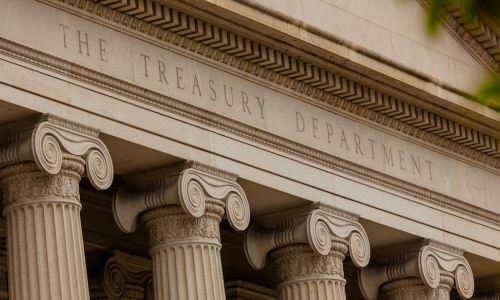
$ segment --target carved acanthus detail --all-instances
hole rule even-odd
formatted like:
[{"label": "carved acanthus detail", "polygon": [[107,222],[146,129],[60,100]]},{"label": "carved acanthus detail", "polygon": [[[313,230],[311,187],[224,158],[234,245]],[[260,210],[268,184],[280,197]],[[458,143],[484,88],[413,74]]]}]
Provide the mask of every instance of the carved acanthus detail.
[{"label": "carved acanthus detail", "polygon": [[[80,177],[66,175],[64,171],[55,175],[48,175],[38,171],[38,167],[32,162],[20,163],[9,166],[1,170],[0,173],[11,172],[12,176],[8,177],[2,181],[4,205],[7,206],[22,201],[26,201],[52,195],[64,198],[80,200],[79,185]],[[76,161],[81,160],[77,157],[71,157]],[[83,171],[83,159],[80,165]],[[26,171],[31,170],[31,172]]]},{"label": "carved acanthus detail", "polygon": [[208,299],[225,299],[220,252],[221,247],[219,223],[225,214],[232,227],[237,231],[246,229],[250,220],[249,206],[244,192],[236,182],[237,175],[191,161],[137,174],[125,178],[126,183],[118,189],[113,198],[113,211],[115,219],[123,231],[128,232],[136,229],[138,216],[143,221],[149,235],[150,253],[152,259],[155,284],[154,291],[155,299],[199,299],[199,290]]},{"label": "carved acanthus detail", "polygon": [[281,282],[303,276],[307,276],[338,275],[344,277],[343,265],[344,255],[347,251],[347,243],[341,239],[336,239],[333,249],[326,255],[317,255],[308,245],[300,244],[280,248],[271,252],[270,257],[277,266],[278,280]]},{"label": "carved acanthus detail", "polygon": [[257,269],[262,269],[265,265],[268,254],[276,266],[279,283],[277,290],[281,300],[303,299],[312,300],[345,300],[345,283],[343,265],[346,253],[350,253],[352,261],[359,267],[367,265],[370,258],[370,249],[367,236],[364,230],[357,221],[357,215],[319,203],[312,203],[304,206],[256,217],[256,222],[245,234],[244,247],[247,258],[252,266]]},{"label": "carved acanthus detail", "polygon": [[216,199],[207,199],[206,210],[205,214],[198,218],[194,218],[186,214],[181,206],[170,206],[153,209],[144,213],[142,217],[149,234],[149,241],[151,246],[155,246],[173,240],[184,240],[188,238],[199,237],[217,240],[220,244],[220,233],[219,224],[224,213],[224,203]]},{"label": "carved acanthus detail", "polygon": [[307,244],[312,248],[314,252],[320,255],[327,255],[332,248],[332,242],[335,238],[346,239],[348,246],[350,255],[356,266],[363,267],[368,264],[370,257],[370,250],[367,236],[363,228],[358,222],[353,220],[354,215],[350,214],[346,217],[339,213],[335,213],[330,212],[331,208],[325,205],[314,204],[310,206],[313,210],[302,210],[299,214],[280,221],[279,227],[269,230],[262,229],[255,225],[248,230],[245,240],[245,251],[250,264],[257,269],[261,269],[265,266],[265,262],[268,252],[276,248],[300,243]]},{"label": "carved acanthus detail", "polygon": [[[449,300],[449,290],[446,286],[452,287],[454,281],[459,294],[462,298],[467,299],[472,296],[474,289],[474,284],[472,271],[466,259],[462,256],[463,251],[447,245],[430,240],[425,240],[421,242],[398,247],[381,251],[385,253],[385,256],[389,255],[389,261],[385,264],[377,266],[361,269],[359,273],[359,284],[362,292],[366,299],[373,300],[377,299],[379,287],[384,284],[383,290],[388,291],[398,290],[396,294],[400,295],[402,291],[399,286],[407,284],[407,280],[412,278],[417,279],[418,284],[413,285],[412,293],[417,293],[415,289],[420,289],[424,286],[431,291],[427,293],[436,293],[441,294],[443,289],[447,290],[447,296]],[[439,288],[439,292],[434,292],[431,290]],[[432,297],[430,298],[417,298],[420,299],[437,299]],[[393,299],[403,299],[398,297]],[[410,297],[407,299],[414,299]]]}]

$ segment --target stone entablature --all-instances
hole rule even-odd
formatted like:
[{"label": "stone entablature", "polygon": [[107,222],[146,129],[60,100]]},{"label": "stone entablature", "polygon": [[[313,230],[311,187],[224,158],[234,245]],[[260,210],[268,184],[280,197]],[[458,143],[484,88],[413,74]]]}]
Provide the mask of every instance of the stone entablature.
[{"label": "stone entablature", "polygon": [[[316,99],[321,103],[337,109],[344,110],[406,134],[417,137],[431,143],[483,162],[498,169],[500,165],[500,142],[493,137],[392,96],[347,77],[342,76],[295,57],[219,27],[151,0],[141,0],[134,4],[117,4],[103,1],[44,0],[51,2],[62,2],[88,11],[109,20],[150,35],[157,39],[174,44],[245,71]],[[454,88],[447,88],[460,94],[467,94]],[[463,149],[457,145],[466,145]],[[483,53],[489,54],[482,48]],[[497,61],[492,61],[497,66]]]},{"label": "stone entablature", "polygon": [[[405,106],[386,99],[390,105],[380,111],[388,111],[391,117],[382,115],[377,111],[361,107],[352,101],[337,97],[332,102],[340,114],[351,116],[354,114],[404,133],[414,139],[421,139],[433,144],[442,146],[449,150],[445,156],[454,158],[456,153],[464,154],[475,161],[457,159],[458,169],[472,167],[475,171],[447,172],[447,165],[436,166],[446,160],[442,157],[431,159],[415,154],[427,150],[406,145],[396,147],[381,142],[386,136],[376,141],[368,135],[364,136],[359,133],[365,130],[351,132],[327,121],[332,116],[300,115],[300,111],[290,112],[297,114],[288,129],[286,138],[281,135],[283,128],[278,128],[275,133],[269,132],[270,126],[263,130],[250,125],[247,119],[235,120],[168,97],[164,93],[145,89],[138,85],[102,73],[8,41],[0,39],[0,47],[18,58],[29,57],[29,61],[85,81],[160,108],[257,141],[288,152],[373,183],[379,184],[423,201],[498,225],[500,220],[494,203],[489,209],[475,205],[476,195],[471,196],[466,190],[450,189],[445,193],[441,193],[447,183],[443,181],[437,184],[429,180],[442,180],[446,175],[472,174],[476,171],[484,172],[483,162],[493,167],[483,174],[488,178],[498,175],[494,155],[494,142],[487,137],[481,137],[473,130],[429,116],[423,118],[437,123],[428,125],[440,132],[446,127],[442,137],[415,127],[418,122],[410,124],[400,121],[412,117],[403,114],[401,118],[393,114],[392,108]],[[278,74],[265,74],[273,72],[248,62],[242,63],[239,57],[217,50],[166,30],[165,40],[194,51],[189,45],[198,47],[207,56],[234,66],[242,66],[246,70],[255,69],[259,76],[285,85],[288,90],[294,90],[312,97],[319,95],[311,85],[295,83],[295,79]],[[234,91],[235,102],[241,99],[241,107],[231,106],[231,114],[237,110],[243,116],[254,119],[257,126],[263,128],[262,117],[270,119],[277,116],[266,115],[266,109],[270,109],[270,100],[257,95],[248,94],[225,83],[217,82],[217,99],[223,104],[225,91],[228,100]],[[87,40],[82,40],[85,35],[81,28],[66,28],[64,24],[59,28],[61,48],[67,47],[77,55],[82,55],[78,50],[86,45]],[[168,76],[156,56],[140,53],[146,56],[140,57],[135,67],[140,68],[137,74],[150,67],[147,79],[164,87],[165,83],[152,76]],[[176,75],[168,79],[171,87],[180,91],[186,82],[187,71],[183,76],[182,69],[172,68],[169,73]],[[191,95],[199,95],[202,81],[193,74],[192,87],[183,91]],[[486,190],[486,199],[497,193],[488,191],[497,187],[489,183],[495,179],[481,181],[479,187]],[[205,80],[204,103],[211,103],[210,80]],[[111,62],[112,56],[99,57],[102,53],[95,52],[91,58],[105,64]],[[135,18],[103,6],[102,14],[106,11],[135,20]],[[112,48],[112,43],[108,40],[101,45],[104,53]],[[70,34],[74,40],[80,34],[79,42],[70,44]],[[302,132],[301,117],[305,120],[306,131]],[[147,22],[148,34],[158,26],[148,27]],[[316,143],[321,131],[322,144]],[[98,38],[93,36],[95,45],[100,45]],[[404,111],[411,112],[414,108],[406,107]],[[485,151],[489,154],[477,152],[478,148]],[[358,86],[346,82],[344,86]],[[330,146],[336,143],[337,150]],[[457,144],[463,141],[467,146]],[[345,128],[355,128],[347,124]],[[305,146],[314,144],[319,147]],[[67,5],[63,5],[65,9],[70,9]],[[144,24],[139,19],[137,24]],[[451,182],[460,181],[452,178]],[[154,64],[146,66],[147,62]]]},{"label": "stone entablature", "polygon": [[360,269],[358,281],[361,291],[367,300],[376,300],[380,287],[388,299],[449,299],[451,288],[454,284],[460,296],[464,299],[470,299],[474,292],[474,278],[468,262],[463,256],[463,250],[434,240],[426,239],[421,241],[378,250],[373,252],[371,267]]},{"label": "stone entablature", "polygon": [[[452,33],[454,37],[466,47],[468,51],[492,73],[494,74],[499,70],[500,52],[500,32],[496,31],[482,19],[476,16],[474,20],[468,20],[466,13],[457,1],[445,6],[441,16],[441,20],[445,28]],[[418,0],[424,7],[428,9],[428,0]]]}]

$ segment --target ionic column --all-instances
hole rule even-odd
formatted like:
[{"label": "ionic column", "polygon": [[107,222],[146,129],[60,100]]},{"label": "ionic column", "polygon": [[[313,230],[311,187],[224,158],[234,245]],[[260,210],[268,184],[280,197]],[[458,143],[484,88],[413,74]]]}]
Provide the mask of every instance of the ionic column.
[{"label": "ionic column", "polygon": [[476,291],[474,295],[471,299],[476,300],[500,300],[500,276],[495,276],[497,277],[493,277],[479,280],[475,283],[476,287]]},{"label": "ionic column", "polygon": [[170,299],[174,300],[225,299],[224,285],[220,255],[221,244],[219,224],[223,216],[227,217],[230,224],[235,230],[244,230],[248,225],[250,218],[249,206],[244,192],[236,182],[237,176],[233,174],[191,161],[134,175],[125,178],[126,183],[119,188],[113,199],[113,209],[116,221],[122,230],[129,232],[135,230],[138,215],[143,222],[149,234],[150,254],[152,258],[155,295],[156,300]]},{"label": "ionic column", "polygon": [[7,277],[8,275],[7,270],[8,272],[7,265],[8,267],[7,260],[7,254],[5,241],[6,235],[6,222],[4,218],[0,218],[0,300],[9,300],[8,286],[8,282]]},{"label": "ionic column", "polygon": [[111,184],[113,173],[110,156],[106,148],[98,138],[99,131],[49,115],[43,115],[42,117],[4,125],[0,129],[0,148],[0,185],[3,190],[4,208],[3,213],[7,223],[8,266],[10,299],[89,299],[80,216],[81,207],[78,186],[81,176],[85,171],[91,182],[97,189],[105,189]]},{"label": "ionic column", "polygon": [[9,299],[9,295],[7,285],[7,252],[4,250],[0,250],[0,300],[7,300]]},{"label": "ionic column", "polygon": [[413,300],[450,299],[450,292],[454,283],[461,298],[466,299],[471,298],[474,291],[473,274],[467,261],[463,256],[463,250],[429,239],[422,241],[379,250],[374,253],[372,258],[376,263],[369,267],[360,270],[358,283],[365,298],[369,300],[377,299],[379,288],[383,291],[387,299],[392,300],[406,299]]},{"label": "ionic column", "polygon": [[152,267],[150,259],[120,251],[114,250],[102,268],[89,273],[90,300],[97,300],[120,299],[127,300],[153,300],[152,279]]},{"label": "ionic column", "polygon": [[245,237],[245,253],[251,265],[257,269],[263,269],[268,254],[277,267],[277,271],[279,283],[278,292],[280,300],[335,300],[346,299],[343,261],[347,252],[357,267],[363,267],[367,265],[370,258],[370,250],[367,236],[361,225],[357,221],[359,216],[317,202],[306,206],[254,218],[257,223],[251,226]]}]

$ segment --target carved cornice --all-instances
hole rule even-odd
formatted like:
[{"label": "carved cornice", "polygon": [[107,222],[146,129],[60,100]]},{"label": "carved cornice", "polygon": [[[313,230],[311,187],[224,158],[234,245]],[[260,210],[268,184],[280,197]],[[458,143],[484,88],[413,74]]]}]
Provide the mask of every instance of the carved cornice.
[{"label": "carved cornice", "polygon": [[[61,2],[85,10],[90,13],[148,35],[165,42],[173,44],[278,84],[313,98],[330,107],[346,111],[409,135],[413,136],[468,157],[475,157],[470,150],[485,154],[488,158],[482,158],[483,163],[500,168],[500,142],[492,137],[437,115],[364,85],[309,63],[206,22],[149,0],[140,0],[132,4],[116,5],[107,1],[73,0],[47,0]],[[457,148],[454,144],[465,145],[463,150]],[[119,12],[121,6],[126,7],[123,14]],[[111,7],[102,5],[96,2],[103,3]],[[308,30],[314,29],[309,26]]]},{"label": "carved cornice", "polygon": [[316,209],[308,212],[291,215],[286,219],[276,220],[280,223],[278,228],[266,230],[258,227],[256,224],[252,225],[246,233],[244,242],[245,253],[250,264],[256,269],[262,269],[265,265],[267,255],[271,250],[282,247],[297,244],[308,244],[317,255],[327,255],[336,243],[343,243],[336,239],[347,240],[349,247],[349,253],[354,264],[359,267],[367,266],[370,258],[370,250],[368,238],[362,226],[358,222],[325,211],[320,209]]},{"label": "carved cornice", "polygon": [[[444,208],[468,215],[496,225],[500,225],[500,215],[490,211],[408,182],[334,156],[296,142],[252,127],[245,124],[210,112],[205,110],[176,100],[111,77],[9,41],[0,38],[0,51],[23,60],[27,58],[29,62],[48,67],[69,76],[77,75],[78,79],[83,80],[112,91],[155,106],[204,123],[214,127],[226,130],[301,157],[364,180],[390,188],[404,194],[426,201]],[[472,158],[500,170],[500,160],[442,138],[432,135],[429,142],[444,146],[457,153],[465,153]],[[354,104],[346,107],[354,112],[363,112],[363,110],[357,110]],[[386,123],[391,126],[396,124],[399,129],[399,121]],[[419,138],[425,139],[426,135],[415,134]]]},{"label": "carved cornice", "polygon": [[234,181],[237,177],[233,174],[230,176],[231,180],[225,179],[229,173],[193,162],[187,162],[136,174],[125,178],[126,183],[120,186],[113,198],[113,213],[120,228],[127,233],[135,230],[139,214],[145,211],[169,205],[180,205],[186,214],[194,218],[201,217],[205,212],[207,198],[222,199],[225,205],[227,218],[232,228],[239,231],[246,229],[250,220],[250,212],[247,198],[241,187]]},{"label": "carved cornice", "polygon": [[110,155],[106,147],[97,137],[99,131],[49,114],[36,118],[10,123],[0,127],[0,169],[17,163],[34,161],[39,169],[44,172],[53,175],[63,172],[74,171],[78,176],[83,172],[82,165],[85,164],[86,173],[92,185],[97,189],[105,189],[110,186],[113,178],[113,167]]},{"label": "carved cornice", "polygon": [[[467,20],[465,12],[458,2],[455,1],[443,7],[446,9],[442,12],[441,19],[443,25],[477,60],[493,74],[496,75],[499,70],[500,54],[500,44],[499,33],[494,31],[490,26],[477,16],[472,20]],[[424,8],[428,9],[428,0],[418,0]]]},{"label": "carved cornice", "polygon": [[435,289],[447,279],[442,277],[452,276],[455,281],[455,285],[460,295],[464,300],[472,297],[474,290],[474,280],[472,271],[468,262],[462,255],[464,251],[452,246],[432,240],[427,239],[422,241],[380,250],[374,253],[374,258],[377,259],[376,255],[382,256],[382,261],[383,265],[374,265],[360,270],[358,281],[362,292],[365,298],[369,300],[373,300],[377,299],[378,291],[381,285],[390,282],[415,277],[420,278],[428,288]]},{"label": "carved cornice", "polygon": [[[245,124],[210,112],[106,75],[13,42],[0,38],[0,52],[97,86],[154,106],[239,135],[313,161],[355,177],[388,187],[394,190],[448,209],[456,211],[500,226],[500,215],[448,196],[350,162],[289,140],[249,126]],[[500,160],[493,156],[498,150],[486,153],[489,148],[498,149],[497,141],[487,136],[475,135],[475,131],[466,130],[457,124],[432,114],[428,114],[415,107],[397,105],[389,96],[379,95],[384,103],[391,103],[392,107],[403,107],[406,112],[414,111],[425,122],[420,122],[410,118],[409,124],[312,87],[226,53],[175,34],[169,31],[105,7],[98,7],[94,10],[100,16],[138,30],[162,41],[168,42],[197,53],[306,94],[320,102],[362,117],[462,155],[500,170]],[[462,131],[488,144],[483,153],[458,143]],[[70,5],[83,8],[92,13],[97,4],[91,2],[67,0]],[[448,130],[443,130],[443,126],[456,132],[447,139],[422,129],[417,128],[415,124],[424,124],[431,131],[435,130],[446,137]],[[392,114],[394,110],[379,109]],[[344,86],[354,87],[346,82]]]}]

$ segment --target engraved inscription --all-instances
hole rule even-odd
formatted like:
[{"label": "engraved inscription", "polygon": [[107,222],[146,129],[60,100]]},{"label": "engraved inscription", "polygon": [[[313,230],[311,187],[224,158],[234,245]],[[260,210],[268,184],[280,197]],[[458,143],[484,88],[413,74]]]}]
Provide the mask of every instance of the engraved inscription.
[{"label": "engraved inscription", "polygon": [[[416,180],[420,183],[435,184],[441,174],[440,163],[434,165],[435,156],[398,139],[390,136],[382,137],[380,130],[362,126],[352,126],[356,123],[332,112],[308,105],[284,93],[263,86],[237,74],[232,74],[191,58],[180,55],[173,51],[138,41],[127,45],[123,40],[117,41],[111,40],[109,34],[91,29],[59,22],[60,47],[76,58],[82,58],[84,63],[97,64],[120,61],[123,72],[117,76],[151,90],[234,119],[333,155],[374,169],[395,176],[403,175],[406,180]],[[115,43],[121,46],[112,51]],[[123,52],[124,48],[131,52]]]},{"label": "engraved inscription", "polygon": [[240,112],[257,118],[266,119],[265,108],[266,99],[261,96],[253,94],[251,90],[248,90],[243,87],[238,87],[229,85],[215,78],[211,78],[198,73],[192,69],[186,69],[173,63],[165,61],[150,54],[140,53],[141,65],[143,66],[142,75],[150,80],[155,80],[164,84],[164,89],[174,88],[214,102],[221,101],[227,106]]},{"label": "engraved inscription", "polygon": [[[108,62],[107,42],[104,38],[90,36],[88,33],[77,29],[71,29],[67,26],[62,24],[58,24],[61,30],[62,36],[62,44],[64,48],[71,49],[75,49],[79,53],[91,57],[97,57],[104,62]],[[93,53],[91,50],[92,43],[94,43],[98,53]]]},{"label": "engraved inscription", "polygon": [[432,161],[422,158],[418,155],[403,149],[399,149],[390,144],[378,141],[374,138],[348,128],[337,127],[334,123],[322,122],[317,117],[305,117],[303,112],[295,111],[295,131],[301,134],[309,134],[312,138],[323,141],[328,144],[332,153],[337,153],[338,149],[343,149],[361,156],[368,156],[373,160],[381,160],[384,165],[406,172],[411,172],[416,175],[423,176],[432,181],[433,177]]}]

